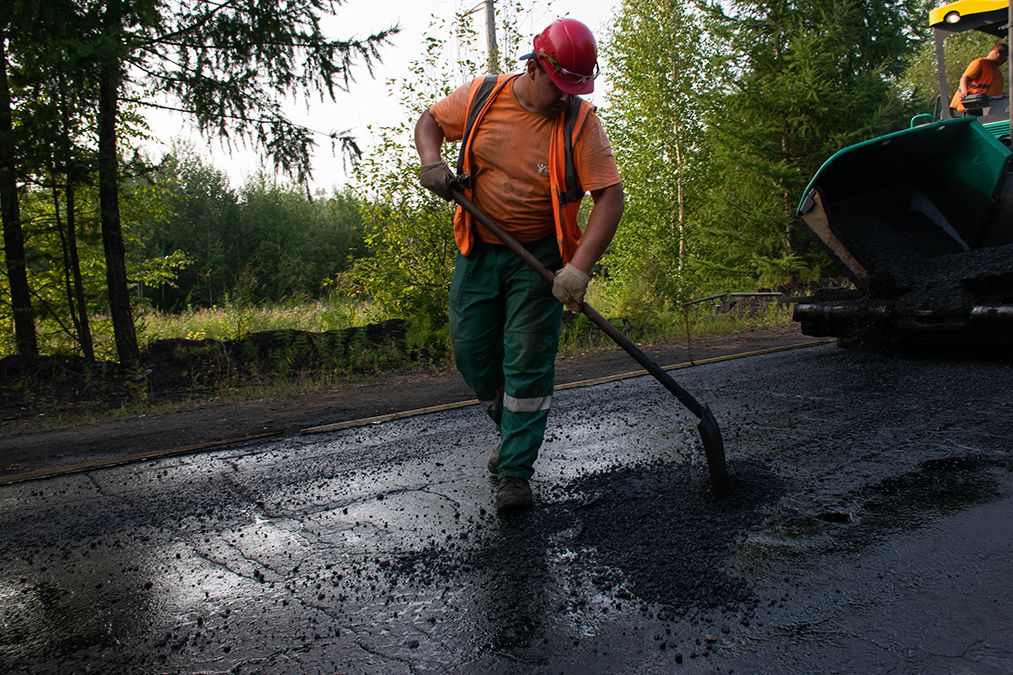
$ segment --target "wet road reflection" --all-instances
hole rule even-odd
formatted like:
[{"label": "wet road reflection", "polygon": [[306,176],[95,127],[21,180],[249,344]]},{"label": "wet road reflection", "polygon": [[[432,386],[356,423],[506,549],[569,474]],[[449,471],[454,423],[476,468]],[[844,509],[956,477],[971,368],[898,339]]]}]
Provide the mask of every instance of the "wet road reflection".
[{"label": "wet road reflection", "polygon": [[825,347],[682,371],[679,379],[715,409],[725,435],[735,487],[728,499],[712,496],[693,419],[652,380],[630,380],[559,394],[535,483],[536,509],[502,519],[492,512],[493,483],[484,472],[485,455],[494,442],[476,408],[369,427],[0,488],[0,671],[380,672],[623,671],[809,672],[831,670],[987,671],[1013,669],[1008,636],[1013,628],[1008,561],[1013,551],[1011,450],[1013,366],[1010,362],[894,359]]}]

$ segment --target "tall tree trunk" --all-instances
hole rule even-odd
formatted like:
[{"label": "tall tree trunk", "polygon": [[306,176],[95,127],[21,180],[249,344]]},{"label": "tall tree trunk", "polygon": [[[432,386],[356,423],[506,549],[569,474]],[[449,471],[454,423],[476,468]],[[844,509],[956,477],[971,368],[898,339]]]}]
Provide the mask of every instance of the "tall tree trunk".
[{"label": "tall tree trunk", "polygon": [[60,212],[59,191],[57,185],[53,185],[54,213],[63,251],[65,288],[69,312],[75,329],[75,337],[87,361],[94,361],[94,354],[83,291],[78,253],[76,244],[74,187],[69,183],[69,176],[65,194],[67,211],[66,216],[66,230],[61,221]]},{"label": "tall tree trunk", "polygon": [[[794,209],[793,194],[782,187],[783,213],[785,214],[784,241],[785,253],[791,256],[794,252],[794,246],[792,236],[792,229]],[[781,155],[783,160],[789,161],[789,151],[787,130],[781,135]]]},{"label": "tall tree trunk", "polygon": [[70,269],[70,259],[67,238],[61,215],[59,192],[59,187],[56,183],[56,170],[52,169],[50,174],[53,181],[52,191],[55,225],[60,239],[64,268],[64,287],[68,310],[74,329],[74,339],[80,343],[80,327],[75,306],[72,281]]},{"label": "tall tree trunk", "polygon": [[67,90],[66,79],[61,72],[59,79],[59,98],[63,143],[63,169],[66,180],[66,249],[67,255],[66,265],[72,278],[73,290],[73,298],[70,302],[72,317],[75,313],[72,307],[76,306],[76,319],[75,323],[78,333],[78,341],[84,356],[89,362],[94,361],[94,350],[82,278],[76,233],[76,188],[79,172],[76,165],[73,149],[71,119],[66,94]]},{"label": "tall tree trunk", "polygon": [[4,249],[14,322],[16,349],[18,354],[32,356],[39,354],[29,289],[16,179],[17,162],[13,126],[12,103],[7,74],[6,33],[0,28],[0,216],[2,220],[4,239]]},{"label": "tall tree trunk", "polygon": [[95,361],[93,340],[90,330],[90,325],[80,265],[80,259],[77,245],[76,230],[75,186],[68,176],[68,184],[66,194],[66,202],[67,238],[70,270],[73,278],[75,303],[76,301],[79,326],[79,341],[85,358],[89,361]]},{"label": "tall tree trunk", "polygon": [[677,220],[679,249],[678,270],[681,272],[685,270],[686,246],[686,218],[685,195],[685,171],[680,140],[681,136],[680,124],[677,120],[674,126],[675,140],[674,146],[676,161],[677,202],[678,208]]},{"label": "tall tree trunk", "polygon": [[[100,69],[99,114],[99,193],[102,233],[106,264],[107,285],[117,353],[121,365],[134,368],[140,364],[140,355],[137,343],[127,282],[124,245],[118,199],[118,164],[116,126],[118,114],[118,93],[121,75],[121,63],[116,55],[110,54],[105,57]],[[109,7],[106,18],[107,36],[119,36],[119,16]]]},{"label": "tall tree trunk", "polygon": [[500,73],[499,58],[499,51],[496,34],[495,0],[485,0],[486,10],[486,26],[488,53],[488,73]]}]

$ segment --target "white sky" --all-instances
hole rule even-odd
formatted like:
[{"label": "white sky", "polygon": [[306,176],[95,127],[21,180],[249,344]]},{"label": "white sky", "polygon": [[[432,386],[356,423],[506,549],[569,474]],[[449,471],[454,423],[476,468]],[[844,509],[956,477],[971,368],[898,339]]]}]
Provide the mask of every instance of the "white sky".
[{"label": "white sky", "polygon": [[[308,108],[301,104],[292,108],[291,117],[296,121],[318,131],[350,131],[365,153],[372,142],[367,126],[379,127],[396,125],[408,115],[390,95],[386,81],[407,77],[410,62],[420,59],[425,34],[433,14],[450,19],[456,11],[471,9],[482,4],[481,0],[347,0],[336,12],[334,38],[364,37],[378,30],[398,23],[401,30],[381,52],[383,63],[374,67],[374,78],[370,79],[364,67],[355,71],[357,81],[348,93],[339,92],[336,103],[313,101]],[[208,145],[180,114],[152,110],[147,116],[155,139],[145,147],[155,157],[165,153],[174,138],[189,139],[217,167],[228,174],[234,186],[238,187],[261,168],[269,168],[271,164],[254,151],[243,150],[229,154],[216,141]],[[535,3],[519,28],[532,37],[554,19],[563,16],[570,16],[586,23],[600,40],[613,14],[621,4],[621,0],[551,0],[546,3]],[[328,189],[344,184],[346,177],[340,152],[335,156],[328,138],[321,137],[313,161],[312,187]],[[599,105],[603,102],[602,92],[607,88],[607,68],[597,83],[595,94],[586,97]],[[484,40],[485,28],[484,11],[474,13],[477,31]]]}]

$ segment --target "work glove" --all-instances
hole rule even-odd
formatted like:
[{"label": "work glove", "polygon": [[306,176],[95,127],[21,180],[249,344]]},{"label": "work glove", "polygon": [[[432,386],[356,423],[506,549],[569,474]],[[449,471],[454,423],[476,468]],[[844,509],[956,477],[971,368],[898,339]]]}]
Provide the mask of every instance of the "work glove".
[{"label": "work glove", "polygon": [[556,273],[552,290],[554,296],[563,303],[566,309],[579,314],[590,276],[571,264],[566,264],[563,269]]},{"label": "work glove", "polygon": [[445,161],[438,162],[422,165],[420,169],[420,184],[438,196],[448,201],[452,201],[451,184],[455,177],[448,165]]}]

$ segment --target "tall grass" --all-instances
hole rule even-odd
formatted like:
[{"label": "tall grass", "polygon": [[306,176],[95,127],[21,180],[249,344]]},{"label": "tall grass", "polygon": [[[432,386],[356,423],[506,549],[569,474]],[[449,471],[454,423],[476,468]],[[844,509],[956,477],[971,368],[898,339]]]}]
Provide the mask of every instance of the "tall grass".
[{"label": "tall grass", "polygon": [[[209,340],[238,340],[252,333],[288,329],[319,333],[366,325],[375,318],[370,307],[336,295],[323,299],[258,306],[227,301],[224,305],[167,314],[150,308],[138,309],[135,323],[139,346],[143,350],[156,341],[170,339]],[[616,327],[636,342],[650,343],[684,339],[687,331],[694,337],[790,324],[791,306],[760,302],[748,312],[722,312],[714,305],[693,305],[688,311],[670,310],[613,318]],[[611,340],[595,327],[583,316],[564,324],[559,348],[562,353],[612,346]],[[409,347],[427,346],[426,353],[433,353],[449,342],[446,326],[430,326],[427,322],[409,321]],[[65,332],[45,321],[39,321],[40,352],[44,354],[76,354],[77,346]],[[97,359],[117,360],[111,320],[106,314],[91,317]],[[615,317],[615,309],[592,287],[589,300],[605,317]]]},{"label": "tall grass", "polygon": [[[154,342],[167,339],[213,339],[222,341],[242,338],[251,333],[283,329],[323,332],[364,325],[370,321],[369,307],[340,296],[334,295],[323,299],[296,301],[272,305],[247,305],[227,300],[224,305],[207,308],[197,308],[175,313],[162,312],[142,306],[135,311],[135,328],[139,347],[142,351]],[[62,326],[42,315],[37,321],[40,354],[78,354],[78,345]],[[96,357],[100,360],[117,360],[111,317],[105,314],[89,316]],[[14,353],[13,328],[10,334],[0,341],[0,357]]]},{"label": "tall grass", "polygon": [[[771,301],[758,301],[747,309],[735,311],[723,311],[717,303],[692,305],[685,309],[670,310],[666,309],[650,313],[610,318],[611,322],[630,339],[639,343],[657,343],[684,340],[688,332],[692,338],[708,335],[721,334],[787,325],[792,323],[792,306]],[[564,325],[560,341],[560,351],[564,353],[580,351],[591,348],[610,347],[615,343],[585,317],[580,316]],[[589,300],[604,317],[613,317],[614,310],[603,297],[592,294]]]},{"label": "tall grass", "polygon": [[136,321],[139,345],[143,348],[155,341],[169,339],[213,339],[221,341],[240,339],[251,333],[287,329],[315,332],[324,332],[352,327],[368,322],[367,313],[362,306],[340,298],[333,297],[325,299],[280,305],[252,306],[228,302],[224,305],[178,313],[165,313],[150,309],[139,312]]}]

